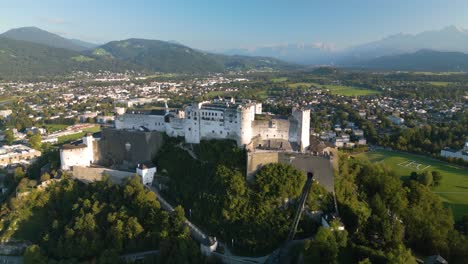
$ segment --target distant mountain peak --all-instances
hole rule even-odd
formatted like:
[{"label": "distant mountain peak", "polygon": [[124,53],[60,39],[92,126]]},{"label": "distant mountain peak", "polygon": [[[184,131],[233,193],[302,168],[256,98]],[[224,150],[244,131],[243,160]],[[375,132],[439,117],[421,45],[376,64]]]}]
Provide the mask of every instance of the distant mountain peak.
[{"label": "distant mountain peak", "polygon": [[89,47],[82,46],[76,41],[68,39],[58,35],[39,28],[31,26],[33,27],[24,27],[11,29],[7,31],[0,35],[2,37],[8,38],[10,39],[30,42],[56,48],[61,48],[76,51],[82,51],[87,49]]},{"label": "distant mountain peak", "polygon": [[440,31],[453,32],[461,33],[465,33],[467,32],[466,29],[461,28],[461,27],[453,25],[448,25],[450,26],[447,26],[441,29]]}]

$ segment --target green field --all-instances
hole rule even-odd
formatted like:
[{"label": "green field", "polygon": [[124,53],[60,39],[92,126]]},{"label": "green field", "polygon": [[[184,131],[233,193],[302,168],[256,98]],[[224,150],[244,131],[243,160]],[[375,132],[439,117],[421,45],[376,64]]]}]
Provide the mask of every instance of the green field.
[{"label": "green field", "polygon": [[432,82],[427,82],[430,84],[436,86],[444,87],[449,85],[453,83],[449,82],[439,81],[430,81]]},{"label": "green field", "polygon": [[393,168],[396,173],[402,177],[402,179],[408,178],[412,171],[421,172],[426,170],[433,171],[435,170],[440,172],[443,176],[442,182],[440,186],[431,189],[440,196],[443,202],[451,207],[454,214],[455,219],[459,220],[464,214],[468,214],[468,169],[460,167],[444,162],[435,160],[417,155],[405,153],[379,150],[379,151],[364,153],[356,156],[367,157],[370,161],[375,163],[382,162]]},{"label": "green field", "polygon": [[437,75],[441,76],[452,75],[461,74],[465,74],[465,72],[403,72],[406,73],[410,73],[422,75]]},{"label": "green field", "polygon": [[58,138],[58,144],[68,143],[69,142],[77,140],[81,138],[88,132],[93,133],[98,132],[101,130],[100,126],[96,125],[96,126],[89,128],[87,128],[83,129],[83,132],[80,132],[73,134],[65,136],[62,136]]},{"label": "green field", "polygon": [[287,81],[289,79],[286,77],[281,77],[277,78],[274,78],[270,80],[274,83],[278,83]]},{"label": "green field", "polygon": [[294,83],[288,84],[288,87],[294,89],[301,87],[305,87],[308,88],[313,84],[311,83],[300,82],[298,83]]},{"label": "green field", "polygon": [[374,90],[373,90],[357,87],[350,86],[336,85],[322,85],[318,87],[322,87],[323,89],[327,89],[329,90],[331,94],[347,96],[363,96],[380,94],[382,92]]},{"label": "green field", "polygon": [[232,94],[232,92],[218,91],[211,91],[204,95],[210,98],[218,97],[219,96],[221,97],[228,96]]},{"label": "green field", "polygon": [[49,133],[51,133],[62,130],[66,129],[69,125],[63,124],[45,124],[44,127]]},{"label": "green field", "polygon": [[159,74],[155,74],[146,76],[144,77],[148,79],[157,78],[170,78],[175,77],[178,75],[171,73],[161,73]]},{"label": "green field", "polygon": [[5,105],[13,103],[18,97],[12,96],[0,96],[0,105]]}]

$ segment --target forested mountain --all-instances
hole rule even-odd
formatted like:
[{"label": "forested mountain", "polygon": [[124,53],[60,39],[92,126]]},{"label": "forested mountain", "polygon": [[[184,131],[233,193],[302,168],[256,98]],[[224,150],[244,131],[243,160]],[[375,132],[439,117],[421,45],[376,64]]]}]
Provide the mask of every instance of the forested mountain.
[{"label": "forested mountain", "polygon": [[88,49],[87,44],[80,41],[67,39],[60,36],[38,28],[36,27],[23,27],[21,28],[12,29],[0,35],[0,37],[31,42],[57,48],[61,48],[76,51],[82,51]]},{"label": "forested mountain", "polygon": [[421,50],[414,53],[405,54],[390,56],[386,56],[374,59],[361,63],[355,66],[374,69],[397,70],[422,71],[452,71],[457,72],[461,71],[465,72],[468,71],[468,54],[457,52],[444,52],[429,50]]},{"label": "forested mountain", "polygon": [[193,73],[222,72],[228,70],[271,69],[287,69],[295,66],[276,59],[262,57],[232,56],[208,53],[201,51],[176,43],[157,40],[131,39],[120,41],[113,41],[97,47],[93,44],[75,40],[70,40],[37,28],[20,28],[8,31],[0,35],[0,77],[6,79],[27,78],[41,76],[54,76],[80,70],[93,72],[101,70],[118,71],[135,70],[151,72],[170,72]]},{"label": "forested mountain", "polygon": [[236,69],[269,68],[287,68],[289,64],[270,58],[239,56],[231,56],[208,53],[196,50],[177,43],[157,40],[135,39],[129,39],[121,41],[113,41],[99,47],[89,52],[89,55],[118,59],[142,66],[148,70],[162,72],[220,72],[225,70]]},{"label": "forested mountain", "polygon": [[104,70],[121,71],[127,69],[138,69],[141,67],[119,60],[111,60],[106,58],[94,57],[88,57],[84,56],[78,52],[66,49],[54,48],[39,44],[29,42],[10,39],[0,37],[0,78],[6,79],[29,78],[44,76],[54,76],[78,70],[86,70],[91,71]]}]

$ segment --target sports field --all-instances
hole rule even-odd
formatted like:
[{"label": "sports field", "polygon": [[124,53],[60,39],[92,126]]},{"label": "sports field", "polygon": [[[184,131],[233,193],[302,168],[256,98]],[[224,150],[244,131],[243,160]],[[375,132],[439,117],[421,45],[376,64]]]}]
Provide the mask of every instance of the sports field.
[{"label": "sports field", "polygon": [[443,178],[440,186],[431,189],[440,196],[444,203],[448,204],[452,209],[456,220],[460,219],[464,214],[468,214],[468,169],[460,167],[447,163],[416,155],[405,153],[381,150],[373,152],[365,153],[356,156],[366,157],[372,162],[376,163],[381,162],[386,164],[394,169],[394,171],[404,179],[408,177],[412,171],[421,172],[426,170],[431,171],[439,171],[443,176]]}]

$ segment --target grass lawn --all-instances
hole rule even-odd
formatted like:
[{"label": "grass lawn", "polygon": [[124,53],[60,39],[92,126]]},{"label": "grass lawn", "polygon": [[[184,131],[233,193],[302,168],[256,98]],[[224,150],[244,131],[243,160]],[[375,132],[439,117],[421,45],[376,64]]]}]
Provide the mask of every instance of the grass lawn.
[{"label": "grass lawn", "polygon": [[439,81],[430,81],[432,82],[427,82],[430,84],[436,86],[444,87],[449,85],[453,83],[449,82]]},{"label": "grass lawn", "polygon": [[219,96],[223,97],[232,94],[232,92],[218,91],[211,91],[206,94],[206,97],[207,95],[210,99],[211,98]]},{"label": "grass lawn", "polygon": [[270,80],[274,83],[278,83],[287,81],[289,79],[286,77],[281,77],[277,78],[274,78]]},{"label": "grass lawn", "polygon": [[157,74],[145,76],[145,78],[149,79],[156,78],[169,78],[177,76],[175,75],[177,74],[169,73],[160,73],[162,74]]},{"label": "grass lawn", "polygon": [[374,90],[373,90],[357,87],[350,86],[334,85],[322,85],[321,87],[324,89],[329,89],[331,93],[336,95],[351,96],[363,96],[380,94],[382,92]]},{"label": "grass lawn", "polygon": [[63,124],[45,124],[44,126],[47,130],[50,134],[50,132],[54,132],[66,129],[69,125]]},{"label": "grass lawn", "polygon": [[[466,73],[464,72],[411,72],[415,74],[426,75],[439,75],[443,76],[447,75],[464,74]],[[412,73],[410,72],[405,72],[408,73]]]},{"label": "grass lawn", "polygon": [[81,138],[88,132],[92,133],[99,132],[101,129],[99,125],[97,125],[92,127],[83,129],[83,132],[79,132],[77,133],[59,137],[58,140],[58,144],[68,143],[69,142],[77,140]]},{"label": "grass lawn", "polygon": [[298,83],[294,83],[288,84],[288,87],[292,89],[295,89],[300,87],[304,87],[308,88],[313,84],[311,83],[300,82]]},{"label": "grass lawn", "polygon": [[420,156],[407,153],[395,152],[381,150],[373,152],[365,153],[356,156],[366,157],[372,162],[382,162],[393,168],[397,174],[401,176],[403,180],[408,177],[412,171],[422,172],[426,170],[433,171],[435,170],[440,172],[443,176],[443,178],[440,186],[432,188],[433,191],[440,196],[443,202],[452,208],[453,213],[456,220],[459,220],[464,214],[468,214],[468,169],[456,166],[449,163],[443,162]]},{"label": "grass lawn", "polygon": [[12,96],[0,96],[0,105],[4,105],[13,103],[18,97]]}]

